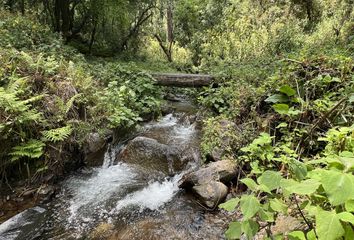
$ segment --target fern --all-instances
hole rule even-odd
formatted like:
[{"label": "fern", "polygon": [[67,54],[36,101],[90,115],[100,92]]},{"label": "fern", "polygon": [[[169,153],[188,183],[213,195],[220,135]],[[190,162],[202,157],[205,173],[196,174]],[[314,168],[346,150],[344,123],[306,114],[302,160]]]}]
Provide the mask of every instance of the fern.
[{"label": "fern", "polygon": [[47,131],[43,131],[42,133],[45,141],[49,141],[54,142],[62,141],[68,138],[72,132],[72,127],[69,125],[61,128],[52,129]]},{"label": "fern", "polygon": [[81,92],[80,94],[77,94],[72,97],[67,101],[65,109],[65,113],[67,114],[69,112],[73,105],[76,99],[82,96]]},{"label": "fern", "polygon": [[12,148],[12,152],[8,155],[12,156],[11,161],[13,162],[18,160],[24,157],[31,158],[33,158],[32,159],[41,157],[43,153],[43,148],[45,145],[42,141],[31,139],[29,141],[18,146],[16,146]]},{"label": "fern", "polygon": [[9,78],[10,81],[9,82],[6,88],[7,93],[8,92],[15,93],[21,92],[25,89],[26,85],[26,84],[28,77],[20,77],[13,73]]},{"label": "fern", "polygon": [[[7,116],[11,116],[14,118],[12,119],[8,119],[13,123],[17,122],[22,124],[29,121],[38,121],[42,119],[41,115],[37,110],[33,109],[30,108],[32,107],[29,103],[36,101],[42,97],[42,95],[37,97],[31,98],[27,100],[21,100],[17,97],[15,93],[8,93],[5,89],[0,87],[0,109],[4,111],[3,114],[6,114]],[[0,114],[1,116],[1,111]]]}]

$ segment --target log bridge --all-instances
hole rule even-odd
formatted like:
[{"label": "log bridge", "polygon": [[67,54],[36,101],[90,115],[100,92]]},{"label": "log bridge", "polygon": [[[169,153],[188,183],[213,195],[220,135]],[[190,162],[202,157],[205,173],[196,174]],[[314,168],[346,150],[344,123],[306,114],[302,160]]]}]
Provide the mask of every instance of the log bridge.
[{"label": "log bridge", "polygon": [[155,73],[150,75],[156,80],[156,84],[161,86],[182,87],[193,87],[198,88],[196,87],[210,86],[213,82],[214,78],[210,75],[194,74],[164,73]]}]

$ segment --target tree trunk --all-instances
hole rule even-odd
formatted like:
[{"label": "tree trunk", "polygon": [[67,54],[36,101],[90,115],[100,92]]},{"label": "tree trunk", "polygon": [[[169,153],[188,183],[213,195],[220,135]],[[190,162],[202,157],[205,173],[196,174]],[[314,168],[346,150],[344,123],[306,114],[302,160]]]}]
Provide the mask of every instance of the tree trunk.
[{"label": "tree trunk", "polygon": [[60,26],[61,18],[61,7],[60,0],[55,0],[54,7],[54,14],[55,24],[54,29],[56,32],[60,32],[61,30],[61,24]]},{"label": "tree trunk", "polygon": [[160,46],[164,53],[167,58],[167,59],[169,62],[173,62],[172,55],[172,45],[171,45],[168,47],[165,46],[164,43],[158,34],[156,34],[154,35]]},{"label": "tree trunk", "polygon": [[21,14],[24,15],[25,13],[25,0],[21,0],[20,6],[21,8]]},{"label": "tree trunk", "polygon": [[63,34],[66,38],[70,35],[70,5],[69,0],[61,0],[61,17],[62,21],[61,30]]},{"label": "tree trunk", "polygon": [[199,87],[208,86],[212,83],[214,78],[213,77],[209,75],[189,74],[152,74],[152,77],[157,81],[156,84],[162,86],[183,87]]},{"label": "tree trunk", "polygon": [[172,43],[174,39],[173,34],[173,0],[168,0],[167,12],[166,17],[167,15],[167,32],[166,37],[167,35],[167,41],[168,43]]},{"label": "tree trunk", "polygon": [[97,26],[97,22],[95,19],[93,29],[91,35],[91,37],[89,45],[89,52],[91,55],[93,45],[94,43],[96,32]]},{"label": "tree trunk", "polygon": [[167,48],[168,54],[168,61],[171,62],[173,61],[172,52],[172,48],[174,40],[173,31],[173,0],[168,0],[167,13],[166,15],[167,19],[167,35],[166,33],[167,38],[168,50]]}]

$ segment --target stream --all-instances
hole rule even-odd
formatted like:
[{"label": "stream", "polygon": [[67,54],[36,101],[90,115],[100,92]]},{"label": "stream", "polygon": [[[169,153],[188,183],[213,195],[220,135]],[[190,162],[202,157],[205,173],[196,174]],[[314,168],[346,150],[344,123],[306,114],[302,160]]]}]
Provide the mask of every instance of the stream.
[{"label": "stream", "polygon": [[[200,130],[196,121],[197,108],[185,100],[177,103],[173,103],[173,111],[156,121],[152,121],[143,125],[137,134],[138,140],[155,139],[142,147],[131,150],[125,155],[121,153],[128,143],[109,146],[104,157],[104,161],[100,167],[84,168],[67,177],[60,185],[60,191],[52,201],[24,211],[0,225],[0,240],[8,240],[17,239],[21,240],[42,239],[64,240],[69,239],[166,239],[224,239],[224,233],[228,223],[227,216],[220,212],[209,212],[204,208],[191,196],[183,190],[178,188],[178,182],[183,174],[199,167],[200,161],[199,145],[200,141]],[[155,149],[148,149],[150,143],[159,146],[166,146],[167,151],[173,150],[174,157],[164,159],[154,158]],[[143,155],[151,158],[155,162],[151,164],[143,159],[134,159],[134,156],[142,156],[140,151],[146,151]],[[128,155],[129,161],[123,160],[119,157]]]}]

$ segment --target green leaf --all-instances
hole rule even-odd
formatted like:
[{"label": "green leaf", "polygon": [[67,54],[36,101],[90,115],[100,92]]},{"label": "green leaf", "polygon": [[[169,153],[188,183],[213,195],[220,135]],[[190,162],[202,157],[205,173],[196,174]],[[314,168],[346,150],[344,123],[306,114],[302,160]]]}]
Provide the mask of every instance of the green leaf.
[{"label": "green leaf", "polygon": [[350,212],[354,212],[354,199],[349,199],[351,200],[347,200],[345,203],[345,207],[346,211]]},{"label": "green leaf", "polygon": [[306,234],[307,240],[317,240],[316,235],[313,229]]},{"label": "green leaf", "polygon": [[275,104],[274,103],[273,108],[277,113],[282,114],[288,114],[289,110],[289,105],[285,104]]},{"label": "green leaf", "polygon": [[219,205],[219,208],[226,209],[224,210],[230,211],[228,212],[234,211],[240,200],[239,198],[233,198],[231,199],[226,202]]},{"label": "green leaf", "polygon": [[288,85],[286,85],[282,86],[279,90],[281,92],[285,94],[290,97],[296,94],[296,91]]},{"label": "green leaf", "polygon": [[289,163],[289,167],[291,172],[296,178],[298,180],[302,180],[306,177],[307,173],[307,168],[305,164],[299,161],[295,160]]},{"label": "green leaf", "polygon": [[276,198],[274,199],[272,199],[268,202],[270,202],[270,207],[273,211],[280,212],[286,214],[288,209],[288,206],[282,201]]},{"label": "green leaf", "polygon": [[332,171],[323,171],[322,174],[321,178],[321,182],[325,191],[328,196],[330,203],[336,206],[344,203],[348,200],[352,199],[354,195],[354,182],[353,178],[354,178],[352,174],[343,173],[330,170]]},{"label": "green leaf", "polygon": [[354,103],[354,94],[351,94],[349,97],[349,101],[350,103]]},{"label": "green leaf", "polygon": [[344,224],[345,233],[344,238],[344,240],[353,240],[354,238],[354,231],[352,227],[351,228],[350,224]]},{"label": "green leaf", "polygon": [[255,235],[257,234],[259,227],[258,223],[252,220],[248,220],[241,223],[243,224],[241,226],[242,232],[244,232],[248,240],[252,240]]},{"label": "green leaf", "polygon": [[274,222],[274,214],[271,212],[265,211],[264,209],[260,209],[259,212],[259,216],[262,221],[270,222]]},{"label": "green leaf", "polygon": [[316,223],[316,231],[319,238],[319,239],[324,240],[335,240],[343,236],[344,234],[345,233],[339,218],[335,212],[334,211],[332,212],[320,210],[316,215],[315,217]]},{"label": "green leaf", "polygon": [[249,189],[253,191],[257,191],[258,190],[258,186],[256,182],[252,179],[248,178],[244,178],[246,179],[242,179],[241,182],[245,184]]},{"label": "green leaf", "polygon": [[266,100],[265,98],[265,102],[276,103],[282,103],[290,101],[288,100],[290,99],[286,96],[282,94],[276,94],[269,96]]},{"label": "green leaf", "polygon": [[338,214],[337,215],[341,221],[347,222],[353,224],[354,224],[354,215],[352,213],[346,212],[342,212]]},{"label": "green leaf", "polygon": [[265,171],[257,180],[259,184],[263,184],[264,185],[271,191],[279,187],[280,187],[280,182],[282,178],[281,174],[279,172],[271,171],[267,170],[269,171]]},{"label": "green leaf", "polygon": [[240,204],[241,210],[243,214],[244,220],[247,220],[251,218],[257,213],[260,208],[260,204],[257,198],[251,195],[243,195],[241,198]]},{"label": "green leaf", "polygon": [[280,123],[276,128],[278,129],[280,128],[284,128],[288,127],[288,124],[284,122]]},{"label": "green leaf", "polygon": [[291,193],[299,194],[300,195],[309,195],[313,193],[317,190],[320,185],[320,183],[318,180],[314,179],[310,179],[300,182],[293,181],[289,181],[289,179],[287,184],[282,183],[282,184],[285,188],[285,189]]},{"label": "green leaf", "polygon": [[226,238],[230,240],[236,239],[240,239],[241,237],[241,223],[237,222],[231,222],[228,229],[225,233]]},{"label": "green leaf", "polygon": [[304,232],[300,231],[292,231],[294,232],[290,232],[288,235],[288,239],[291,240],[306,240],[306,238]]}]

